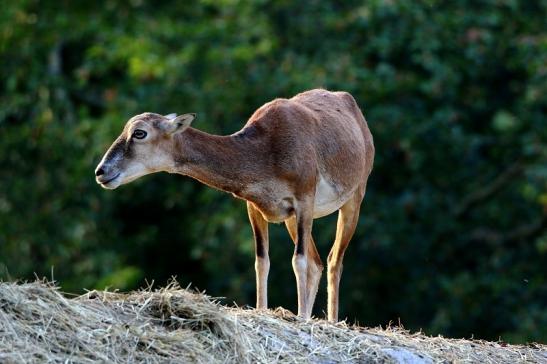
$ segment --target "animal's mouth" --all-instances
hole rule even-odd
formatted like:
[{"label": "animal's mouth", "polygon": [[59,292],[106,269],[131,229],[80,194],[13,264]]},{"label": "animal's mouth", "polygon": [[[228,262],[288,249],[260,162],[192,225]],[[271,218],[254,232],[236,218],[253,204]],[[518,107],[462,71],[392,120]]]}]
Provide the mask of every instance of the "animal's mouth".
[{"label": "animal's mouth", "polygon": [[111,181],[112,182],[118,178],[121,174],[122,173],[119,173],[114,176],[114,177],[106,179],[107,180],[102,180],[98,178],[97,177],[97,182],[103,187],[108,187],[108,185]]}]

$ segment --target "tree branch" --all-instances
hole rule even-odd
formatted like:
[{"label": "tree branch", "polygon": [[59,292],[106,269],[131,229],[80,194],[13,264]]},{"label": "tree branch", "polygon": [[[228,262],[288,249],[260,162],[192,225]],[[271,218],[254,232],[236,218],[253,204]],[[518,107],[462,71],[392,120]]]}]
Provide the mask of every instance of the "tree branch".
[{"label": "tree branch", "polygon": [[518,160],[512,164],[504,171],[495,178],[491,183],[486,185],[482,188],[478,189],[470,194],[457,206],[453,209],[452,214],[456,217],[460,217],[464,215],[469,211],[471,207],[493,195],[497,192],[513,178],[522,172],[523,168],[519,160]]},{"label": "tree branch", "polygon": [[530,223],[523,224],[507,232],[502,232],[487,228],[477,228],[470,233],[470,240],[480,240],[496,244],[504,244],[513,241],[519,241],[529,239],[540,233],[547,228],[547,213],[543,213],[541,217]]}]

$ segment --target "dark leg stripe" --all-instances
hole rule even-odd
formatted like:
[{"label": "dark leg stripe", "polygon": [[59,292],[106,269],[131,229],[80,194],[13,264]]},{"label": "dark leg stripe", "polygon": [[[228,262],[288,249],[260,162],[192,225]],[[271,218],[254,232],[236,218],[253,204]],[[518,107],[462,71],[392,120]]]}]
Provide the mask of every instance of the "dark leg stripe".
[{"label": "dark leg stripe", "polygon": [[300,222],[298,222],[297,231],[297,235],[296,254],[299,255],[304,255],[304,239],[303,224]]},{"label": "dark leg stripe", "polygon": [[254,229],[255,244],[255,248],[256,256],[261,258],[265,257],[265,253],[263,237],[259,229],[258,228]]}]

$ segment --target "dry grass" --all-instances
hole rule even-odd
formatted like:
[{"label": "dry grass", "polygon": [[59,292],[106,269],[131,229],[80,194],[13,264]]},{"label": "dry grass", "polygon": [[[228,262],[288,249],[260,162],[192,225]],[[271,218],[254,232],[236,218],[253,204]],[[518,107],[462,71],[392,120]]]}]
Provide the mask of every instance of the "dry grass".
[{"label": "dry grass", "polygon": [[516,346],[480,341],[457,340],[413,334],[401,329],[368,329],[350,326],[344,323],[332,324],[322,320],[302,321],[289,312],[281,310],[263,312],[222,306],[206,296],[181,289],[175,284],[156,291],[143,291],[126,294],[93,291],[85,295],[70,299],[62,295],[57,288],[45,282],[20,284],[0,282],[0,363],[87,362],[206,363],[264,363],[268,362],[293,363],[309,362],[313,363],[366,362],[405,363],[469,362],[478,363],[547,363],[547,345]]}]

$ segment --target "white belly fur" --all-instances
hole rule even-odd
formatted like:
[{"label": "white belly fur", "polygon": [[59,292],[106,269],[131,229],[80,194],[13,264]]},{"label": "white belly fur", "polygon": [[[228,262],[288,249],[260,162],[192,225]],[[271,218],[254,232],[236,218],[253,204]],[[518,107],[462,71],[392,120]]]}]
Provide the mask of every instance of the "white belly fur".
[{"label": "white belly fur", "polygon": [[339,209],[346,201],[348,196],[342,195],[337,191],[335,187],[331,184],[320,174],[320,178],[316,188],[315,200],[314,205],[314,211],[313,218],[317,218],[325,216],[330,214]]}]

